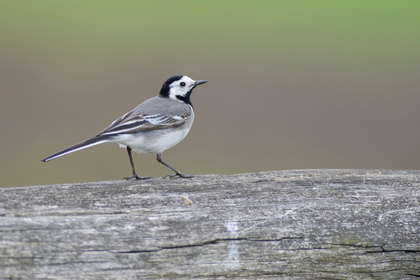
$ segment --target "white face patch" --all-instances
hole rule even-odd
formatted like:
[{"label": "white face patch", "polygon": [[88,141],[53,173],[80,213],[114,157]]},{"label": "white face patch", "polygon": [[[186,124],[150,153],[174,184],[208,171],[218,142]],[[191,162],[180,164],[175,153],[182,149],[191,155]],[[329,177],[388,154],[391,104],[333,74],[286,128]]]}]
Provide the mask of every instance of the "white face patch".
[{"label": "white face patch", "polygon": [[169,97],[170,98],[174,100],[181,101],[176,97],[178,96],[185,97],[189,91],[190,92],[193,88],[194,86],[196,81],[191,79],[187,76],[183,76],[180,80],[174,81],[174,82],[170,84]]}]

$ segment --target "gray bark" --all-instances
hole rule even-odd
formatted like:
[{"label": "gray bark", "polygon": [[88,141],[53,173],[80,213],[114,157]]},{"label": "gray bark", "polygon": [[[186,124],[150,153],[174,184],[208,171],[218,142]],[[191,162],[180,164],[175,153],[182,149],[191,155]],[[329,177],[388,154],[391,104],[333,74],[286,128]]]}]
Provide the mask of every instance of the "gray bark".
[{"label": "gray bark", "polygon": [[420,171],[362,170],[292,170],[230,175],[201,175],[191,179],[153,179],[142,181],[116,181],[6,188],[0,189],[0,278],[97,279],[155,279],[166,278],[189,279],[259,279],[266,278],[289,279],[420,279]]}]

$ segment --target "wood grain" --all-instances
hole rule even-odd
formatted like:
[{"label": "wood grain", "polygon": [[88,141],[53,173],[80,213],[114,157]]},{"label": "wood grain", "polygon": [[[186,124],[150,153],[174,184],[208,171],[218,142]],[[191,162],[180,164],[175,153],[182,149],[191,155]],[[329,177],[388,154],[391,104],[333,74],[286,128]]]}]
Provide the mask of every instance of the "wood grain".
[{"label": "wood grain", "polygon": [[266,278],[289,279],[420,279],[420,171],[368,170],[291,170],[229,175],[201,175],[191,179],[154,179],[143,181],[113,181],[73,184],[4,188],[0,189],[0,278],[97,279],[232,279],[262,279]]}]

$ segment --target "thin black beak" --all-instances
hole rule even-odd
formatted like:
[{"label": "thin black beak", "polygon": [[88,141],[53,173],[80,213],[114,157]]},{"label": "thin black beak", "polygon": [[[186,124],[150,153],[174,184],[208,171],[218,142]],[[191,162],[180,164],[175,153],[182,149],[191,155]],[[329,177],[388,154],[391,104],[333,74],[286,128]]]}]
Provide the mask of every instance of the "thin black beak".
[{"label": "thin black beak", "polygon": [[203,84],[209,82],[206,80],[199,80],[195,82],[194,85],[195,86]]}]

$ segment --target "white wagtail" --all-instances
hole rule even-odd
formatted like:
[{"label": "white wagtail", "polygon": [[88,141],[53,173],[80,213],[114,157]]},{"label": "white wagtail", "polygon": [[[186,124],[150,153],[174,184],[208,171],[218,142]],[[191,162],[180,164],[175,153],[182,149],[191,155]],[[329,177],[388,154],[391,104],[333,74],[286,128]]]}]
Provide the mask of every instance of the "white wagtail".
[{"label": "white wagtail", "polygon": [[151,177],[141,177],[136,174],[131,152],[133,150],[138,153],[157,153],[157,161],[174,171],[174,175],[168,177],[180,176],[178,177],[189,178],[193,175],[186,175],[180,172],[162,160],[162,152],[178,144],[189,132],[194,120],[194,110],[190,98],[191,93],[196,86],[208,82],[204,80],[195,81],[187,76],[173,76],[164,83],[158,95],[145,101],[132,110],[116,120],[95,136],[91,138],[71,146],[44,159],[42,161],[46,162],[76,151],[104,143],[118,143],[121,147],[125,147],[128,153],[133,175],[123,179],[147,179]]}]

